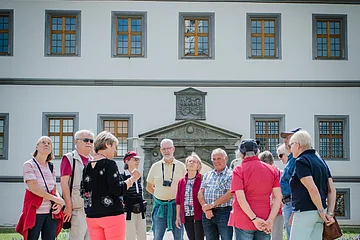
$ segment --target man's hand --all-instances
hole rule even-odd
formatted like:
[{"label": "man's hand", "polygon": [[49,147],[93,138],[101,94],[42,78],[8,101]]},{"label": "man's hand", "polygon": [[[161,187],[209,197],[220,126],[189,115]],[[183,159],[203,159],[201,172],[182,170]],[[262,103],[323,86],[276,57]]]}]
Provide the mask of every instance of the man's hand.
[{"label": "man's hand", "polygon": [[294,212],[292,212],[291,216],[290,216],[288,224],[291,226],[292,225]]},{"label": "man's hand", "polygon": [[62,207],[61,206],[61,205],[55,203],[54,205],[53,203],[52,210],[52,214],[58,214],[60,211]]},{"label": "man's hand", "polygon": [[66,204],[64,211],[64,222],[69,222],[71,220],[72,214],[72,208],[71,204],[67,205]]},{"label": "man's hand", "polygon": [[204,204],[202,207],[203,212],[206,213],[206,211],[210,210],[214,207],[213,206],[212,204]]},{"label": "man's hand", "polygon": [[205,215],[207,219],[212,219],[210,218],[214,217],[212,210],[207,210],[206,212],[205,210]]},{"label": "man's hand", "polygon": [[333,224],[334,222],[335,224],[335,218],[334,220],[333,216],[331,216],[327,214],[326,213],[327,222],[325,222],[327,226],[329,226]]}]

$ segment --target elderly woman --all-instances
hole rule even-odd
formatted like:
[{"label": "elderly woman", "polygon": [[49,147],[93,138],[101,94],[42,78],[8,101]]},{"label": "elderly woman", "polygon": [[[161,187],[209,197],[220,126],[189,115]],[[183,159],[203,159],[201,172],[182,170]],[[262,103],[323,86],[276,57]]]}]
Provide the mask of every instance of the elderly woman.
[{"label": "elderly woman", "polygon": [[187,172],[185,176],[179,181],[176,199],[176,226],[180,229],[182,224],[184,224],[189,240],[200,240],[204,239],[204,233],[202,223],[202,208],[197,197],[200,188],[202,177],[200,171],[202,167],[202,163],[198,155],[193,152],[190,156],[186,158],[185,163],[186,168]]},{"label": "elderly woman", "polygon": [[290,183],[291,190],[292,194],[293,216],[290,240],[301,240],[305,239],[314,240],[322,239],[323,223],[330,225],[334,223],[333,214],[335,205],[336,193],[331,174],[327,165],[311,146],[312,140],[308,132],[301,130],[293,135],[289,142],[289,146],[293,155],[296,159],[295,171]]},{"label": "elderly woman", "polygon": [[[143,188],[141,182],[141,178],[140,178],[125,192],[123,197],[126,210],[126,240],[146,240],[146,221],[145,217],[146,207],[144,204],[143,193]],[[124,162],[124,173],[121,174],[123,179],[127,179],[131,177],[131,173],[134,169],[138,169],[140,161],[140,156],[134,151],[128,151],[123,158]]]},{"label": "elderly woman", "polygon": [[285,144],[283,143],[284,144],[280,144],[277,149],[278,158],[285,166],[287,162],[288,161],[288,157],[290,153],[289,152],[286,148]]},{"label": "elderly woman", "polygon": [[52,150],[52,141],[48,136],[43,136],[38,139],[35,152],[33,154],[33,158],[25,162],[23,166],[23,173],[24,181],[26,184],[26,191],[24,199],[24,204],[21,217],[17,226],[16,231],[23,235],[24,239],[33,240],[38,240],[40,233],[42,239],[54,240],[61,230],[63,220],[63,216],[61,209],[64,204],[64,200],[59,195],[56,190],[56,177],[53,164],[50,162],[54,157]]},{"label": "elderly woman", "polygon": [[103,131],[97,135],[94,141],[94,150],[97,155],[94,158],[84,169],[82,180],[82,187],[81,192],[84,199],[84,204],[90,239],[103,240],[108,239],[121,240],[125,240],[125,219],[122,201],[120,198],[140,177],[139,171],[135,168],[131,173],[131,177],[124,181],[121,178],[116,162],[112,160],[115,155],[118,143],[118,139],[114,135],[107,131]]},{"label": "elderly woman", "polygon": [[[284,220],[284,216],[283,218],[282,214],[281,207],[274,221],[271,231],[271,239],[274,240],[282,240],[283,238]],[[276,166],[274,162],[274,158],[271,152],[269,151],[264,151],[259,154],[259,157],[261,161],[270,165],[274,167],[275,171],[277,172],[279,176],[279,179],[280,181],[281,173],[280,169]],[[271,205],[273,201],[273,199],[272,198],[271,201]]]}]

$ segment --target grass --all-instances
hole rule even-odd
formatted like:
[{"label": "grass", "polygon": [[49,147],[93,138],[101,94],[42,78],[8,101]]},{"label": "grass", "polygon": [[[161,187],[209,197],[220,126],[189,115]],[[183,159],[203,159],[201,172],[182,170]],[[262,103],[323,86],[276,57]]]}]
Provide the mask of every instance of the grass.
[{"label": "grass", "polygon": [[[342,237],[337,240],[355,240],[359,239],[358,237],[360,234],[360,226],[356,227],[350,226],[345,226],[347,227],[342,227],[343,235]],[[21,235],[15,232],[15,229],[10,227],[0,227],[0,240],[21,240],[23,239]],[[69,239],[68,235],[69,230],[62,230],[62,231],[57,238],[57,240],[65,240]],[[150,230],[149,226],[148,228],[147,226],[147,230]],[[284,237],[285,235],[286,235],[284,231]],[[285,236],[284,240],[287,238]]]}]

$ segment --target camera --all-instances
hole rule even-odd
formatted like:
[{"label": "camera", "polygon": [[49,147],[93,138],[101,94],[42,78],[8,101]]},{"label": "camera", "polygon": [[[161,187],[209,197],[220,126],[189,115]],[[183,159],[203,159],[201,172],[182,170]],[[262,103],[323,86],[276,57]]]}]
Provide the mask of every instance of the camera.
[{"label": "camera", "polygon": [[168,187],[170,187],[172,183],[172,181],[167,180],[163,180],[163,186]]}]

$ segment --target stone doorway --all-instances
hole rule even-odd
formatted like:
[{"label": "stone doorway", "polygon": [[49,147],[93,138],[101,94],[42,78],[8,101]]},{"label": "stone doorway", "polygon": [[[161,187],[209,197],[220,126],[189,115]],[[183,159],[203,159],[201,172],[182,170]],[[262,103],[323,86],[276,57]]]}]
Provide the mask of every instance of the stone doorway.
[{"label": "stone doorway", "polygon": [[[176,149],[174,155],[175,158],[183,162],[193,151],[196,152],[205,164],[212,168],[211,155],[212,150],[219,147],[225,150],[228,155],[228,166],[232,160],[235,159],[235,151],[242,136],[243,135],[210,125],[202,121],[194,120],[185,120],[138,135],[143,141],[142,147],[144,151],[144,168],[143,175],[144,187],[145,189],[147,175],[152,164],[162,158],[160,151],[160,143],[162,139],[169,138],[173,140]],[[149,202],[148,213],[149,215],[151,213],[152,201],[151,195],[144,189],[144,198]]]}]

